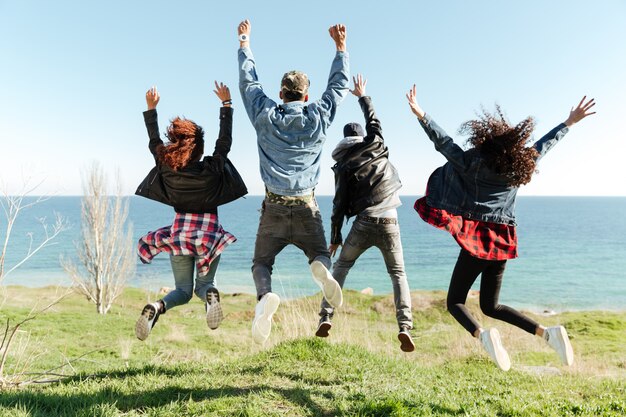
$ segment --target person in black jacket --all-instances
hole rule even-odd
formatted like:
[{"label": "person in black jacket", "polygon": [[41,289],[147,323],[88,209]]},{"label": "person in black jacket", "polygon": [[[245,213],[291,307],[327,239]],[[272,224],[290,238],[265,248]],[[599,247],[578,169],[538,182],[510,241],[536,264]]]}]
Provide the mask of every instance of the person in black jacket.
[{"label": "person in black jacket", "polygon": [[[223,230],[218,220],[216,204],[211,203],[214,190],[223,184],[223,172],[232,141],[232,102],[228,86],[216,83],[214,92],[223,104],[220,110],[220,130],[213,155],[202,158],[204,151],[204,130],[191,120],[177,117],[172,120],[166,134],[169,143],[163,145],[158,128],[156,107],[160,99],[156,87],[152,87],[146,94],[148,109],[143,115],[150,139],[149,148],[155,159],[157,176],[151,181],[144,181],[138,190],[138,194],[164,202],[174,207],[176,214],[172,224],[151,232],[140,238],[138,248],[140,259],[147,264],[160,252],[169,252],[175,281],[175,288],[161,299],[144,307],[135,327],[136,336],[141,340],[146,339],[160,316],[169,309],[189,302],[194,293],[205,302],[206,320],[209,329],[216,329],[223,319],[219,293],[215,285],[215,276],[222,251],[237,238]],[[142,186],[158,190],[157,195],[142,192]],[[160,180],[159,188],[149,183]],[[196,270],[195,287],[194,291],[194,266]]]},{"label": "person in black jacket", "polygon": [[[354,89],[350,92],[359,98],[359,103],[366,119],[366,136],[358,123],[349,123],[344,128],[344,138],[333,151],[332,156],[336,163],[332,168],[335,175],[335,194],[333,205],[330,252],[333,257],[339,246],[343,245],[339,258],[334,265],[333,276],[342,287],[350,269],[361,254],[371,247],[376,246],[382,253],[393,287],[397,321],[400,329],[398,336],[403,351],[410,352],[416,349],[408,330],[412,329],[411,298],[404,266],[403,253],[396,209],[402,204],[397,193],[401,185],[396,168],[388,161],[389,152],[383,140],[381,125],[374,112],[371,97],[364,95],[367,81],[359,74],[354,80]],[[332,326],[331,319],[335,310],[324,299],[321,305],[320,320],[316,336],[327,337]],[[345,216],[348,220],[351,216],[356,216],[346,241],[342,242],[341,229]]]}]

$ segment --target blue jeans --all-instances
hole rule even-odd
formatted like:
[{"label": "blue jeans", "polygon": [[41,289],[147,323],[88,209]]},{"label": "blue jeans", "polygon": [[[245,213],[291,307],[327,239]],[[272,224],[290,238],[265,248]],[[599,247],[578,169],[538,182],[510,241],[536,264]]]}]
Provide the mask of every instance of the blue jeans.
[{"label": "blue jeans", "polygon": [[[170,257],[172,269],[175,281],[175,289],[167,294],[162,300],[165,305],[166,310],[188,303],[192,298],[194,291],[194,273],[196,257],[191,255],[178,255]],[[209,288],[215,288],[215,275],[217,270],[221,255],[213,260],[210,266],[208,274],[203,276],[197,275],[195,281],[195,294],[201,299],[206,302],[206,293]]]},{"label": "blue jeans", "polygon": [[327,245],[320,212],[315,200],[312,205],[292,206],[285,206],[264,201],[256,240],[252,271],[258,299],[267,293],[272,291],[271,284],[271,275],[275,258],[287,245],[292,244],[301,249],[308,258],[310,263],[316,260],[321,261],[329,270],[331,266],[330,255]]},{"label": "blue jeans", "polygon": [[[397,322],[399,326],[407,325],[412,329],[411,295],[404,267],[403,252],[400,235],[399,224],[376,224],[363,221],[356,218],[340,252],[339,258],[334,265],[333,276],[342,288],[349,271],[361,254],[373,246],[377,247],[382,253],[387,270],[392,282]],[[320,316],[328,315],[332,318],[334,310],[324,298],[321,304]]]}]

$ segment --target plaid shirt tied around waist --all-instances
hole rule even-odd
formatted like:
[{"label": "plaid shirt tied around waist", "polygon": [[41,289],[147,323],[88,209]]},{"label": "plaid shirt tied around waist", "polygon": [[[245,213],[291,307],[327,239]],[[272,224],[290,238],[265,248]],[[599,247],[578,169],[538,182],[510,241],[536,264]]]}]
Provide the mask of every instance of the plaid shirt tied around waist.
[{"label": "plaid shirt tied around waist", "polygon": [[149,233],[139,239],[138,246],[138,253],[140,260],[144,263],[150,263],[155,256],[164,251],[172,255],[183,255],[196,256],[196,265],[199,277],[208,274],[211,262],[230,244],[236,241],[235,236],[224,230],[219,223],[217,215],[209,213],[198,214],[192,213],[177,213],[171,226],[165,226]]},{"label": "plaid shirt tied around waist", "polygon": [[443,209],[435,208],[428,205],[425,196],[415,201],[414,208],[424,221],[435,227],[449,232],[461,247],[466,250],[473,256],[481,259],[497,261],[517,258],[517,238],[515,226],[469,219],[461,216],[452,214]]}]

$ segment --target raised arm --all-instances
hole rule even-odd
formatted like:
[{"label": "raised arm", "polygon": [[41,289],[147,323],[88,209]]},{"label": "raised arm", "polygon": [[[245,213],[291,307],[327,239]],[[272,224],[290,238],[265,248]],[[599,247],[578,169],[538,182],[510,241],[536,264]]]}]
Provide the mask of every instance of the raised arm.
[{"label": "raised arm", "polygon": [[215,88],[214,92],[222,104],[220,111],[220,128],[218,138],[215,145],[213,156],[219,156],[226,158],[231,148],[232,140],[232,127],[233,121],[232,117],[233,113],[231,95],[229,89],[225,84],[215,81]]},{"label": "raised arm", "polygon": [[252,123],[254,124],[259,114],[266,108],[275,106],[275,103],[265,95],[261,84],[258,80],[256,69],[256,64],[250,46],[250,39],[251,25],[249,20],[245,20],[240,23],[238,27],[238,33],[240,44],[240,48],[238,52],[239,70],[239,88],[246,111]]},{"label": "raised arm", "polygon": [[329,34],[335,43],[336,49],[336,54],[331,66],[327,87],[318,103],[322,111],[322,119],[326,128],[334,119],[338,104],[344,99],[349,90],[349,63],[348,54],[346,50],[346,29],[344,25],[339,24],[329,27]]},{"label": "raised arm", "polygon": [[568,132],[570,127],[587,117],[596,113],[590,111],[595,105],[595,100],[591,99],[585,103],[586,97],[585,95],[576,107],[571,108],[568,118],[562,123],[557,126],[536,142],[533,146],[538,151],[537,161],[543,157],[549,150],[553,148],[564,135]]},{"label": "raised arm", "polygon": [[412,88],[406,95],[411,111],[417,116],[422,127],[425,131],[430,139],[435,144],[435,149],[439,152],[451,163],[461,170],[465,168],[464,152],[461,147],[454,143],[453,139],[426,114],[416,101],[416,87],[414,84]]},{"label": "raised arm", "polygon": [[163,142],[160,138],[160,134],[158,124],[158,118],[156,108],[160,98],[160,96],[155,85],[147,91],[145,96],[148,110],[143,113],[145,123],[149,137],[149,149],[157,162],[157,157],[156,150],[158,146],[163,144]]},{"label": "raised arm", "polygon": [[366,95],[366,87],[367,81],[360,73],[355,77],[353,77],[354,89],[349,91],[359,99],[359,103],[364,115],[366,122],[367,139],[372,139],[377,136],[382,139],[382,128],[379,120],[375,114],[372,102],[370,97]]}]

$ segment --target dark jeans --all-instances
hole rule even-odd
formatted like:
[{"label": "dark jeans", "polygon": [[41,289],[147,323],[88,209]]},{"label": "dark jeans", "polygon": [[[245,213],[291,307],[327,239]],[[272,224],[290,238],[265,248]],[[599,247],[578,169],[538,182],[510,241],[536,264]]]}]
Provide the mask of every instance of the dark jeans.
[{"label": "dark jeans", "polygon": [[316,260],[321,261],[329,270],[331,266],[330,255],[327,245],[321,215],[315,199],[310,205],[302,206],[285,206],[264,201],[262,207],[260,221],[256,239],[252,270],[258,298],[259,299],[265,294],[272,291],[271,284],[271,275],[276,255],[281,252],[283,248],[291,243],[301,249],[308,258],[310,263]]},{"label": "dark jeans", "polygon": [[[375,224],[356,219],[342,247],[338,260],[334,265],[333,276],[342,288],[349,271],[361,254],[373,246],[377,247],[382,253],[388,273],[392,282],[397,321],[400,326],[407,325],[412,329],[411,296],[404,267],[403,252],[400,235],[400,230],[398,224]],[[320,316],[327,315],[332,317],[334,310],[324,298],[321,305]]]},{"label": "dark jeans", "polygon": [[499,304],[498,300],[506,261],[493,261],[476,258],[465,250],[461,250],[451,280],[447,298],[447,309],[465,329],[473,335],[480,325],[472,316],[465,305],[466,300],[469,290],[477,278],[481,273],[480,296],[480,307],[483,313],[490,317],[507,322],[534,335],[538,324],[511,307]]}]

